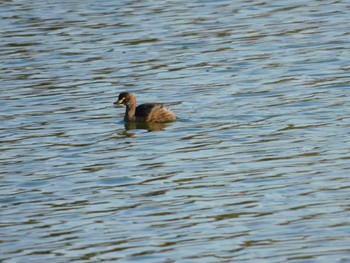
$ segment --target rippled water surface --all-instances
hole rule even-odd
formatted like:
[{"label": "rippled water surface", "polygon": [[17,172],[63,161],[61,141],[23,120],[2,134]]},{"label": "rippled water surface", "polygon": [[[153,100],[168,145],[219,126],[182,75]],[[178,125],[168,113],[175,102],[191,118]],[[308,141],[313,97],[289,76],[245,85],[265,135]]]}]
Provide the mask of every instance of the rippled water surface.
[{"label": "rippled water surface", "polygon": [[[0,2],[0,49],[1,56],[0,124],[0,206],[0,262],[295,262],[350,262],[350,98],[350,5],[348,1],[285,1],[169,1],[50,1],[15,0]],[[138,102],[165,102],[178,114],[176,122],[154,127],[125,126],[122,120],[125,109],[112,106],[120,91],[130,91],[137,95]]]}]

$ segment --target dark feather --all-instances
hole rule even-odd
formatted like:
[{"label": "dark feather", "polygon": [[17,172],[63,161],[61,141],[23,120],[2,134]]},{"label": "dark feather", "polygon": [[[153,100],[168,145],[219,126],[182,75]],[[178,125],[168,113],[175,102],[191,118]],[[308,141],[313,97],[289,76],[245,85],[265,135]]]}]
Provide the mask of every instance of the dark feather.
[{"label": "dark feather", "polygon": [[147,103],[137,106],[136,109],[135,116],[138,118],[147,118],[153,110],[157,110],[163,108],[163,104],[161,103]]}]

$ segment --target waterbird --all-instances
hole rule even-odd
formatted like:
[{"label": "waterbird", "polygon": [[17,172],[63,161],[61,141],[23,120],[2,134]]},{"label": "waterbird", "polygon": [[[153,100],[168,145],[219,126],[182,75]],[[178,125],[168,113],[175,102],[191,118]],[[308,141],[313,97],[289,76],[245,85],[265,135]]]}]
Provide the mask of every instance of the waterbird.
[{"label": "waterbird", "polygon": [[122,104],[126,106],[126,112],[125,110],[124,120],[127,122],[135,122],[156,123],[162,123],[172,121],[176,119],[175,113],[168,108],[165,107],[163,103],[146,103],[136,106],[136,97],[132,93],[126,92],[121,92],[119,95],[118,100],[114,102],[114,105],[120,105]]}]

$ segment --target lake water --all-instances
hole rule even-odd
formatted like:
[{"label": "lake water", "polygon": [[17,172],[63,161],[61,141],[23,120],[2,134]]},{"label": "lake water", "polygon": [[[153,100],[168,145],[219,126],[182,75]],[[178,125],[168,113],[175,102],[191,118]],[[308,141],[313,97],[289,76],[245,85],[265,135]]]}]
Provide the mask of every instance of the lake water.
[{"label": "lake water", "polygon": [[[1,55],[0,128],[0,207],[0,262],[224,262],[350,262],[350,19],[350,5],[348,1],[325,0],[267,1],[198,1],[90,1],[38,1],[10,0],[0,2],[0,51]],[[177,121],[158,127],[130,127],[123,124],[124,109],[112,106],[121,90],[135,93],[139,102],[165,102],[178,116]]]}]

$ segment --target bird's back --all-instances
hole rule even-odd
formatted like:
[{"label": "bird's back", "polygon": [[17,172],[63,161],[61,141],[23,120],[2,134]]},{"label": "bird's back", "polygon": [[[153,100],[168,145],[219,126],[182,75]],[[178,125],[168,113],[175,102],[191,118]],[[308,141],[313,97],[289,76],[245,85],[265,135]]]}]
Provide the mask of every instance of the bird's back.
[{"label": "bird's back", "polygon": [[138,106],[137,105],[135,114],[137,122],[138,121],[149,122],[165,122],[175,120],[176,118],[175,114],[170,110],[169,109],[164,107],[165,106],[161,103],[146,103]]}]

